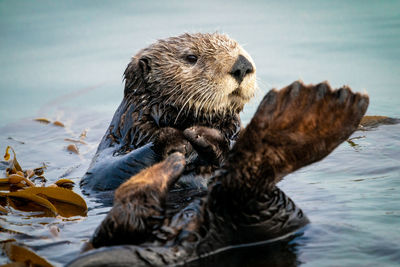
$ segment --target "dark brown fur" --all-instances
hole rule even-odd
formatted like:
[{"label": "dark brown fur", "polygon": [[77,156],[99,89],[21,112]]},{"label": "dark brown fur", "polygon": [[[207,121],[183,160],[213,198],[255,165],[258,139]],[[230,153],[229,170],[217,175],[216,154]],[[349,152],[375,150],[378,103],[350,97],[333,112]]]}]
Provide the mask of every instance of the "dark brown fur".
[{"label": "dark brown fur", "polygon": [[124,183],[115,191],[115,195],[113,207],[104,220],[102,226],[94,235],[91,243],[95,247],[127,243],[127,239],[132,244],[139,244],[148,240],[155,239],[150,237],[153,230],[163,222],[165,210],[165,205],[166,195],[170,186],[175,182],[182,172],[185,165],[185,158],[181,153],[177,152],[172,154],[164,161],[148,168]]},{"label": "dark brown fur", "polygon": [[[130,263],[140,265],[158,265],[183,263],[227,246],[252,243],[275,238],[294,231],[308,222],[305,216],[286,195],[275,186],[285,175],[325,157],[356,130],[368,106],[369,101],[368,96],[357,93],[352,93],[347,86],[333,91],[326,82],[315,86],[305,86],[300,81],[278,91],[272,90],[265,96],[252,120],[240,136],[234,147],[228,154],[226,163],[221,167],[210,186],[206,197],[195,199],[185,208],[171,217],[165,217],[159,211],[166,192],[160,189],[160,181],[169,175],[168,184],[173,182],[183,167],[182,155],[178,153],[172,154],[162,163],[143,171],[121,187],[115,197],[116,203],[109,214],[117,214],[102,222],[97,231],[94,240],[101,235],[101,244],[114,244],[115,232],[110,231],[109,225],[121,225],[136,226],[128,222],[122,214],[130,210],[118,210],[121,197],[128,203],[149,208],[148,199],[158,199],[145,213],[137,213],[144,225],[152,225],[154,212],[163,218],[159,225],[145,231],[152,231],[145,240],[133,238],[124,239],[121,243],[137,244],[141,246],[131,246],[128,251],[120,247],[120,255],[131,254]],[[143,176],[150,180],[138,187]],[[137,229],[127,229],[127,237]],[[126,186],[134,185],[132,190],[126,190]],[[123,219],[115,221],[120,215]]]},{"label": "dark brown fur", "polygon": [[[264,98],[249,125],[241,132],[239,113],[255,92],[255,67],[250,57],[237,43],[224,35],[214,34],[187,34],[159,41],[136,54],[125,71],[125,84],[124,97],[99,147],[90,169],[82,181],[82,185],[97,190],[112,190],[119,186],[115,193],[113,206],[106,218],[97,229],[88,247],[95,248],[111,246],[83,256],[72,264],[92,266],[117,264],[131,266],[182,264],[227,247],[275,239],[294,232],[309,222],[306,216],[276,185],[285,175],[321,159],[350,136],[357,127],[368,106],[368,97],[358,93],[354,94],[346,87],[333,91],[327,83],[307,86],[298,81],[279,91],[273,89]],[[198,61],[187,60],[189,55],[197,55]],[[243,72],[236,73],[236,66],[246,67]]]},{"label": "dark brown fur", "polygon": [[[221,93],[214,85],[226,80],[224,75],[231,76],[228,72],[236,59],[228,56],[231,50],[240,48],[238,44],[224,35],[214,34],[188,34],[159,41],[138,53],[127,67],[124,74],[126,80],[123,101],[117,111],[109,128],[108,132],[99,149],[116,144],[123,144],[117,153],[126,153],[154,140],[165,127],[171,127],[182,131],[195,125],[217,128],[223,133],[224,137],[230,139],[237,133],[240,123],[239,112],[254,93],[256,84],[245,84],[246,89],[240,88],[233,92],[239,97],[234,97],[222,106],[214,102]],[[198,61],[199,68],[193,68],[180,58],[189,53],[197,53],[203,56]],[[195,107],[189,100],[201,106]],[[190,46],[190,52],[181,52],[188,49]],[[221,68],[228,68],[225,73]],[[219,76],[220,71],[223,75]]]},{"label": "dark brown fur", "polygon": [[315,86],[306,86],[300,82],[295,82],[289,86],[278,91],[272,90],[265,96],[252,120],[241,135],[238,141],[229,155],[228,163],[223,167],[227,174],[221,178],[221,190],[228,189],[233,198],[224,205],[217,205],[226,209],[226,205],[231,205],[233,209],[237,209],[244,203],[252,198],[256,198],[272,188],[286,175],[302,167],[320,160],[326,156],[335,148],[344,141],[356,130],[359,123],[368,106],[369,101],[368,96],[359,93],[353,94],[348,87],[333,91],[326,82]]},{"label": "dark brown fur", "polygon": [[[241,47],[227,36],[219,34],[186,34],[161,40],[138,52],[132,59],[125,71],[125,84],[124,97],[112,120],[110,125],[99,146],[96,154],[88,171],[80,183],[86,192],[90,189],[97,191],[113,190],[122,182],[142,169],[152,165],[177,150],[185,154],[188,160],[193,162],[187,166],[191,168],[203,165],[215,165],[219,167],[231,146],[235,142],[241,126],[239,113],[253,95],[256,87],[255,78],[255,65],[249,70],[243,79],[238,79],[231,71],[240,56],[246,55],[248,64],[251,64],[251,59]],[[199,56],[195,65],[187,61],[186,57],[192,54]],[[207,136],[211,140],[193,138],[194,135]],[[111,153],[114,157],[112,161],[108,160]],[[137,150],[146,146],[146,149]]]}]

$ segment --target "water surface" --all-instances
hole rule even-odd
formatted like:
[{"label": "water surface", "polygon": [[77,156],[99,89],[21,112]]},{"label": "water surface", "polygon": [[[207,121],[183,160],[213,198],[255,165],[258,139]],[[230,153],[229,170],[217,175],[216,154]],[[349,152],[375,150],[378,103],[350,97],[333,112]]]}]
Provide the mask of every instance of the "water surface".
[{"label": "water surface", "polygon": [[[254,1],[250,3],[238,1],[207,1],[196,1],[157,1],[153,2],[137,1],[56,2],[52,1],[0,1],[0,8],[0,128],[0,150],[12,144],[24,168],[34,168],[44,162],[48,165],[46,176],[50,183],[64,175],[78,182],[88,165],[97,145],[122,97],[123,88],[122,73],[132,55],[157,39],[186,32],[224,32],[240,42],[252,56],[256,64],[260,90],[256,97],[246,108],[242,115],[243,122],[248,122],[263,95],[273,87],[280,88],[299,78],[309,84],[327,80],[335,87],[347,84],[357,91],[367,90],[372,100],[367,114],[400,117],[400,92],[398,88],[400,73],[400,1],[296,1],[290,2]],[[237,253],[234,262],[258,265],[266,264],[276,258],[278,263],[311,266],[391,266],[400,263],[400,126],[383,126],[368,132],[355,132],[355,146],[345,142],[324,160],[288,176],[279,186],[307,213],[311,223],[302,234],[290,243],[290,248],[265,247],[252,251],[251,261],[246,261],[250,252]],[[76,256],[83,242],[88,239],[109,209],[87,197],[89,209],[88,217],[60,218],[33,217],[31,213],[14,211],[9,216],[0,216],[0,224],[4,228],[26,234],[18,235],[0,233],[0,239],[15,238],[21,241],[55,264],[61,265]],[[88,130],[87,145],[80,145],[80,156],[66,152],[64,138],[71,137],[76,138],[84,129]],[[31,119],[39,116],[61,120],[68,127],[62,128],[35,123]],[[54,225],[60,229],[59,237],[53,237],[48,229]],[[0,256],[0,264],[6,262],[5,258]]]}]

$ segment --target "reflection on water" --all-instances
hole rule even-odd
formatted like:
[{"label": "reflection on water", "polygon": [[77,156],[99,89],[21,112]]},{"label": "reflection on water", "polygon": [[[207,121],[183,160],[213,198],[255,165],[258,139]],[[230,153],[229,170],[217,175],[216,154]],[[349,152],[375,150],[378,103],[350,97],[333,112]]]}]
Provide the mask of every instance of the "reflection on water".
[{"label": "reflection on water", "polygon": [[[132,54],[156,39],[189,31],[219,31],[227,33],[245,46],[257,64],[260,91],[255,100],[247,106],[242,116],[245,123],[250,119],[261,97],[272,87],[282,87],[301,77],[307,84],[329,80],[333,86],[348,84],[356,90],[366,89],[372,98],[368,113],[400,117],[400,94],[398,88],[400,73],[400,1],[305,1],[289,3],[254,1],[248,3],[237,1],[184,1],[175,1],[150,3],[130,1],[84,3],[80,1],[56,2],[43,0],[34,2],[22,1],[0,1],[0,93],[0,142],[0,151],[10,144],[16,150],[19,162],[27,167],[37,167],[43,162],[48,166],[46,177],[52,183],[64,175],[78,183],[87,167],[99,141],[122,97],[122,73]],[[313,266],[393,265],[400,262],[400,234],[398,230],[400,215],[400,125],[380,127],[368,132],[356,132],[350,143],[344,143],[326,159],[286,177],[280,186],[306,213],[312,222],[303,235],[281,248],[262,248],[239,251],[210,260],[246,263],[251,266],[269,264],[279,257],[278,262],[290,265],[302,264]],[[87,197],[89,210],[88,217],[55,218],[37,217],[27,212],[13,211],[11,215],[0,217],[0,226],[9,231],[0,233],[1,239],[12,238],[20,240],[54,263],[62,264],[76,256],[83,242],[87,240],[109,209]],[[88,130],[86,141],[89,145],[79,145],[80,155],[68,154],[64,138],[77,138],[84,129]],[[37,116],[43,116],[62,121],[68,127],[62,128],[35,123],[31,119]],[[56,238],[49,231],[55,225],[61,230]],[[0,255],[0,264],[6,261]]]}]

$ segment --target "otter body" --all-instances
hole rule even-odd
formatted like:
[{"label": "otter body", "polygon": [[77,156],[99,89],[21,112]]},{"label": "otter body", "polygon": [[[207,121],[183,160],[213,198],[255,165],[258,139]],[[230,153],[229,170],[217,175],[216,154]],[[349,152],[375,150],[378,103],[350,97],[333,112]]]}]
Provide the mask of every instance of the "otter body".
[{"label": "otter body", "polygon": [[125,75],[126,81],[124,98],[114,117],[82,184],[86,190],[115,190],[113,208],[92,236],[87,248],[96,248],[72,262],[70,266],[135,266],[184,264],[230,247],[277,240],[296,231],[308,223],[307,217],[276,185],[285,175],[323,158],[355,131],[368,105],[368,96],[352,92],[347,86],[333,91],[327,83],[307,86],[298,81],[279,91],[272,90],[264,98],[249,125],[244,129],[240,128],[239,113],[256,89],[254,63],[245,51],[234,41],[222,34],[187,34],[160,41],[139,52],[128,66]]},{"label": "otter body", "polygon": [[[109,127],[100,144],[90,167],[80,183],[85,192],[94,192],[114,190],[124,181],[144,168],[152,165],[161,160],[165,154],[179,147],[186,146],[180,149],[192,150],[190,157],[191,166],[198,166],[198,161],[209,162],[196,156],[200,149],[194,152],[190,144],[182,142],[184,138],[184,130],[194,126],[218,129],[225,142],[224,147],[216,147],[213,154],[217,157],[216,161],[223,161],[223,157],[235,141],[241,128],[239,113],[254,94],[256,88],[254,63],[248,54],[234,41],[225,35],[215,34],[187,34],[162,40],[141,51],[133,57],[124,74],[126,80],[123,100],[116,112]],[[196,145],[206,148],[204,143]]]}]

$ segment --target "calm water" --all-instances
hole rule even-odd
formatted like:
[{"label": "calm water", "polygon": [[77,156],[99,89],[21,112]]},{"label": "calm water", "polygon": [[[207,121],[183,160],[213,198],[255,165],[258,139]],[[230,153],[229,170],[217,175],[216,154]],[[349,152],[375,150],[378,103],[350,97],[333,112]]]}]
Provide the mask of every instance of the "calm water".
[{"label": "calm water", "polygon": [[[297,79],[313,84],[327,79],[335,87],[348,83],[356,91],[367,90],[372,100],[367,114],[400,117],[400,5],[399,1],[300,1],[290,3],[255,1],[248,3],[236,1],[221,1],[217,3],[206,1],[175,1],[140,2],[106,1],[87,2],[77,1],[0,1],[0,145],[0,154],[8,144],[13,146],[23,168],[34,168],[44,162],[49,166],[46,175],[50,183],[65,175],[77,182],[85,171],[100,139],[122,97],[122,73],[131,56],[139,49],[158,39],[186,32],[225,32],[245,46],[256,62],[260,88],[258,95],[246,108],[242,116],[243,122],[248,122],[262,96],[272,87],[280,88]],[[354,133],[356,146],[345,143],[324,160],[288,176],[279,186],[306,212],[311,221],[304,233],[289,244],[290,248],[271,247],[238,253],[231,261],[253,265],[265,265],[272,262],[310,266],[390,266],[400,265],[400,125],[380,127],[372,131]],[[61,265],[77,255],[83,241],[87,240],[109,209],[87,198],[89,209],[88,217],[58,218],[32,217],[30,213],[14,211],[10,216],[0,216],[0,226],[26,235],[15,235],[0,233],[0,239],[15,238],[23,242],[55,264]],[[65,152],[65,137],[77,138],[84,129],[88,129],[87,146],[81,145],[79,156]],[[61,128],[32,122],[32,118],[39,116],[60,120],[68,126]],[[59,237],[53,237],[49,230],[54,225],[60,229]],[[0,264],[7,260],[0,257]]]}]

